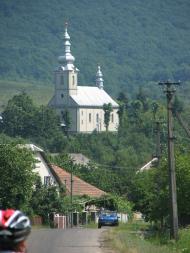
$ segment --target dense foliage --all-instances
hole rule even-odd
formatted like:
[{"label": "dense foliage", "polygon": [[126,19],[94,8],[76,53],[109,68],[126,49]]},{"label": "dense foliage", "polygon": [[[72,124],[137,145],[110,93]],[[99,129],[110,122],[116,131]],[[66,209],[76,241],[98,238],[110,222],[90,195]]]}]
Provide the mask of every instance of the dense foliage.
[{"label": "dense foliage", "polygon": [[[133,179],[133,183],[131,189],[130,187],[132,199],[135,204],[135,208],[140,211],[144,214],[147,220],[152,221],[160,222],[161,227],[168,226],[169,222],[169,212],[170,208],[169,193],[168,165],[168,163],[164,156],[159,166],[148,171],[146,171],[136,174]],[[189,224],[190,220],[190,193],[189,189],[190,183],[190,161],[188,152],[181,147],[176,151],[176,169],[177,191],[178,213],[180,225]]]},{"label": "dense foliage", "polygon": [[19,147],[12,144],[1,144],[0,147],[0,206],[1,209],[12,208],[12,207],[16,208],[21,209],[28,212],[30,208],[29,204],[31,199],[33,187],[35,180],[35,175],[33,171],[33,167],[34,161],[32,154],[27,150],[23,147]]},{"label": "dense foliage", "polygon": [[188,0],[180,1],[162,1],[118,0],[90,1],[84,0],[78,1],[74,0],[70,1],[66,0],[34,0],[30,2],[18,0],[12,1],[0,0],[0,36],[1,40],[0,45],[0,73],[1,77],[11,80],[18,79],[25,79],[40,80],[47,83],[52,83],[53,76],[52,71],[57,64],[57,56],[63,54],[63,28],[65,21],[69,21],[69,30],[72,40],[72,51],[76,59],[76,66],[81,70],[79,76],[79,81],[80,85],[95,84],[95,75],[98,63],[102,66],[105,82],[105,88],[112,94],[117,95],[119,91],[127,91],[134,94],[137,86],[144,86],[155,96],[160,93],[155,93],[156,87],[155,83],[162,79],[172,78],[181,80],[189,86],[190,74],[190,48],[189,50],[190,38],[189,33],[190,27],[189,16],[190,8],[190,4]]},{"label": "dense foliage", "polygon": [[64,195],[65,189],[61,188],[59,189],[55,186],[51,186],[49,187],[42,185],[40,177],[39,179],[38,177],[35,183],[35,188],[33,189],[32,196],[30,202],[30,210],[31,214],[34,214],[39,215],[43,218],[43,222],[45,223],[49,223],[50,221],[50,215],[53,213],[62,213],[64,212],[66,207],[64,205]]},{"label": "dense foliage", "polygon": [[1,131],[9,136],[14,137],[21,137],[29,139],[34,142],[41,144],[44,148],[48,147],[53,150],[57,149],[57,145],[60,149],[60,142],[64,143],[64,138],[58,116],[56,115],[55,111],[50,108],[46,106],[42,106],[38,107],[34,105],[30,97],[25,93],[21,93],[20,95],[16,95],[11,99],[9,101],[7,105],[2,114],[3,120],[0,125]]}]

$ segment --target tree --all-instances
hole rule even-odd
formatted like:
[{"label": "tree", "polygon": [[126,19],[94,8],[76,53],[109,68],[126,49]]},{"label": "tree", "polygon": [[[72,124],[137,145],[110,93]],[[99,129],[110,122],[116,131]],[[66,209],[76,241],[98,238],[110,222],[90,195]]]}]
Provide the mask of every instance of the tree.
[{"label": "tree", "polygon": [[156,114],[159,108],[159,104],[157,102],[153,102],[152,105],[152,110],[154,122],[156,119]]},{"label": "tree", "polygon": [[110,115],[113,110],[111,103],[107,103],[109,104],[105,104],[103,105],[104,115],[104,122],[106,129],[107,132],[108,130],[110,119]]},{"label": "tree", "polygon": [[58,133],[61,133],[61,129],[60,122],[59,118],[55,111],[51,108],[47,106],[39,106],[41,107],[37,108],[36,112],[33,117],[33,130],[31,135],[29,136],[34,137],[39,137],[50,138]]},{"label": "tree", "polygon": [[148,101],[147,98],[147,94],[143,91],[142,87],[139,87],[139,88],[138,92],[136,96],[137,100],[141,101],[141,102],[143,106],[143,110],[146,111],[149,109]]},{"label": "tree", "polygon": [[16,137],[16,136],[25,138],[29,138],[34,142],[45,147],[49,146],[54,146],[55,153],[59,149],[61,149],[62,145],[60,141],[64,142],[64,136],[61,130],[60,121],[58,116],[55,111],[47,106],[42,106],[38,107],[34,105],[30,97],[24,93],[15,96],[9,100],[8,104],[4,111],[2,115],[3,117],[3,121],[1,131],[12,137]]},{"label": "tree", "polygon": [[1,209],[10,208],[21,209],[25,211],[29,211],[30,209],[29,204],[32,194],[35,177],[33,170],[34,161],[32,153],[24,148],[19,147],[12,144],[2,144],[0,147],[0,206]]},{"label": "tree", "polygon": [[5,109],[2,114],[3,119],[2,128],[5,133],[12,137],[19,136],[26,137],[30,135],[32,130],[33,124],[33,117],[36,112],[36,108],[33,103],[32,99],[25,93],[21,93],[23,94],[16,95],[11,99],[9,100],[7,105]]},{"label": "tree", "polygon": [[66,108],[63,113],[63,117],[65,125],[64,128],[64,132],[65,130],[66,135],[68,135],[68,131],[69,131],[71,124],[71,118],[68,110]]},{"label": "tree", "polygon": [[[169,209],[169,193],[168,166],[167,159],[163,158],[158,168],[152,168],[151,170],[145,171],[141,173],[137,173],[133,180],[133,185],[130,190],[131,190],[130,194],[135,205],[134,208],[142,212],[145,216],[147,220],[151,221],[160,222],[161,226],[168,225]],[[181,225],[189,224],[190,220],[190,161],[189,154],[184,151],[184,147],[180,150],[178,146],[176,153],[176,175],[177,193],[178,211],[179,221]]]},{"label": "tree", "polygon": [[155,168],[151,170],[137,173],[133,180],[132,186],[130,190],[130,194],[132,198],[132,200],[135,204],[134,209],[142,212],[145,217],[146,221],[156,221],[154,222],[160,221],[162,228],[166,219],[169,214],[168,193],[168,189],[167,185],[168,179],[167,172],[166,168],[162,166],[159,170]]},{"label": "tree", "polygon": [[65,191],[64,187],[59,189],[55,186],[49,186],[49,187],[42,185],[40,178],[38,178],[36,182],[36,186],[34,191],[33,192],[30,204],[34,213],[38,215],[42,216],[44,224],[50,222],[49,218],[51,213],[62,213],[64,210],[63,203],[63,199]]}]

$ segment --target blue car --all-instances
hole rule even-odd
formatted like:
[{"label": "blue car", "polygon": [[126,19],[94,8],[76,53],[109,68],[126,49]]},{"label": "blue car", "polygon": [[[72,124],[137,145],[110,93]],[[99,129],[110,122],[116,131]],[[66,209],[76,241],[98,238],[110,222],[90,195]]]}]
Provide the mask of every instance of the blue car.
[{"label": "blue car", "polygon": [[117,212],[105,211],[107,212],[103,211],[105,212],[101,212],[99,216],[98,223],[98,228],[101,228],[101,226],[105,226],[107,225],[114,226],[118,226],[119,222],[119,218],[118,217]]}]

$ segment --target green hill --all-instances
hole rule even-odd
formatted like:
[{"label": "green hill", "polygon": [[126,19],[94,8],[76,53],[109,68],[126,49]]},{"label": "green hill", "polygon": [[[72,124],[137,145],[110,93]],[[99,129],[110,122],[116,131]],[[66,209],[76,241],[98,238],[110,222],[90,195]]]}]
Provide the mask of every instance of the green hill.
[{"label": "green hill", "polygon": [[[170,78],[182,80],[190,88],[190,24],[189,20],[190,6],[190,0],[166,0],[162,1],[138,0],[95,0],[43,0],[39,1],[15,0],[0,0],[0,77],[5,80],[32,80],[34,86],[39,86],[39,82],[46,84],[48,89],[52,89],[53,70],[58,63],[56,58],[63,53],[63,33],[65,20],[69,21],[69,32],[72,43],[72,52],[76,59],[75,64],[80,70],[79,77],[79,85],[87,85],[95,83],[95,76],[97,68],[97,64],[101,64],[104,76],[106,90],[115,96],[121,91],[127,91],[130,95],[134,93],[138,86],[143,86],[153,95],[158,94],[156,85],[157,81]],[[3,89],[1,81],[0,92],[2,93]]]},{"label": "green hill", "polygon": [[8,100],[14,96],[16,94],[22,93],[23,92],[27,92],[37,106],[38,105],[47,104],[51,97],[52,97],[53,91],[53,87],[48,86],[40,83],[24,82],[19,82],[3,80],[0,80],[0,112],[4,110],[4,108],[6,105]]}]

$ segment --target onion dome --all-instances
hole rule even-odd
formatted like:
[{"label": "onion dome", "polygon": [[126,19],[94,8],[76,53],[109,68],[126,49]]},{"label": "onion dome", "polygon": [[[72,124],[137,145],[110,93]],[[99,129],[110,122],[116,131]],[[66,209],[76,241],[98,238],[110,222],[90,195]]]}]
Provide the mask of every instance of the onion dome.
[{"label": "onion dome", "polygon": [[63,56],[59,56],[58,59],[59,63],[62,64],[66,65],[69,64],[73,64],[75,60],[75,58],[71,53],[70,46],[71,48],[70,38],[69,33],[68,35],[67,28],[68,24],[66,22],[65,25],[64,40],[64,44],[65,54]]},{"label": "onion dome", "polygon": [[100,88],[98,89],[103,89],[104,88],[103,81],[104,83],[103,77],[102,70],[101,72],[101,68],[102,67],[98,66],[98,70],[96,74],[96,85]]}]

